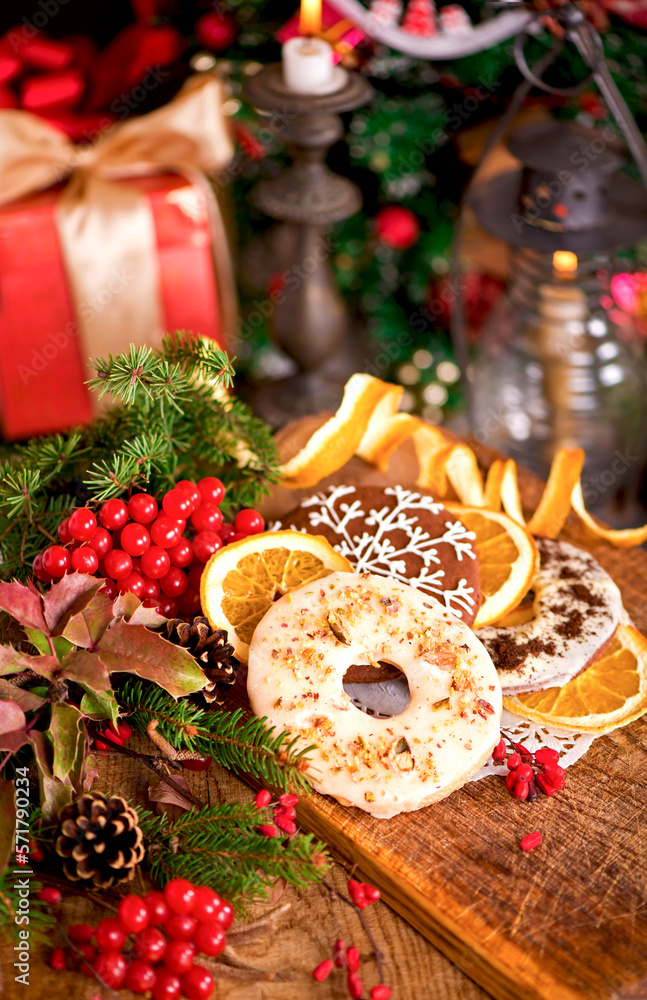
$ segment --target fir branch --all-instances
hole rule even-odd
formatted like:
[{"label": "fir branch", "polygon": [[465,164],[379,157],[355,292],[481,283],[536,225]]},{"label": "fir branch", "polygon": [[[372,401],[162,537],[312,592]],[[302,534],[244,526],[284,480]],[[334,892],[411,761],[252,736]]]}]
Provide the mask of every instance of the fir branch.
[{"label": "fir branch", "polygon": [[162,344],[162,353],[167,360],[191,369],[193,373],[207,380],[217,387],[229,388],[233,384],[235,358],[229,359],[226,353],[217,347],[211,339],[199,336],[187,331],[177,331],[171,335],[165,335]]},{"label": "fir branch", "polygon": [[266,726],[266,720],[251,716],[246,718],[241,709],[231,712],[204,711],[181,698],[178,702],[160,688],[141,680],[126,679],[117,690],[118,701],[131,712],[131,720],[143,734],[151,718],[158,719],[160,731],[175,749],[189,749],[214,758],[218,763],[242,776],[249,775],[276,789],[308,791],[310,787],[306,774],[311,746],[296,750],[297,739],[285,732],[277,733]]},{"label": "fir branch", "polygon": [[[16,889],[9,871],[0,872],[0,935],[17,941],[18,927],[16,920]],[[51,936],[51,932],[55,922],[47,907],[37,899],[37,894],[42,887],[41,883],[35,880],[30,880],[30,890],[29,927],[30,933],[36,941],[46,941]]]},{"label": "fir branch", "polygon": [[148,346],[131,344],[129,350],[115,357],[110,354],[108,359],[95,359],[90,363],[97,373],[95,377],[89,380],[90,389],[98,393],[99,400],[108,392],[126,406],[131,406],[138,402],[148,409],[154,401],[166,401],[179,408],[179,405],[175,397],[182,396],[188,391],[188,386],[180,366],[171,364]]},{"label": "fir branch", "polygon": [[207,806],[198,811],[192,810],[172,821],[167,814],[161,817],[139,810],[139,823],[147,843],[147,854],[154,881],[164,884],[172,878],[179,877],[210,886],[233,901],[244,896],[244,904],[266,898],[268,889],[276,879],[281,878],[296,886],[304,886],[314,881],[321,881],[330,861],[324,846],[309,834],[297,834],[290,838],[267,838],[257,831],[261,816],[253,803],[227,803]]}]

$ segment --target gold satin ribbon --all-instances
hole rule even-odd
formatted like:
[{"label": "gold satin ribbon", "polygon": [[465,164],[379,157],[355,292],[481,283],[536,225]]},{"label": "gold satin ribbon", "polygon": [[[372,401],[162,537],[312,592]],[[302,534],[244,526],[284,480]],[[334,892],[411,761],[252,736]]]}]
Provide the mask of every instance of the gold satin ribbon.
[{"label": "gold satin ribbon", "polygon": [[200,189],[197,210],[207,212],[226,343],[233,337],[236,320],[233,274],[220,208],[204,173],[223,169],[234,153],[222,108],[222,85],[216,77],[206,74],[190,78],[172,101],[154,112],[108,128],[92,146],[74,146],[62,132],[29,112],[7,110],[0,112],[0,205],[68,180],[55,209],[65,264],[86,359],[97,354],[120,353],[133,341],[158,344],[163,328],[155,228],[151,208],[144,192],[118,181],[170,172],[181,175]]}]

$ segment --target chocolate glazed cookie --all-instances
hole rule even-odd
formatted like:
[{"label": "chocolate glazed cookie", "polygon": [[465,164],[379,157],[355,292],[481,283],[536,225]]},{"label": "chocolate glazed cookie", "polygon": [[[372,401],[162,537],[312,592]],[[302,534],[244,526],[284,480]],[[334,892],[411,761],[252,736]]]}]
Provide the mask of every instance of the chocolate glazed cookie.
[{"label": "chocolate glazed cookie", "polygon": [[[338,486],[305,500],[272,527],[298,530],[325,537],[335,549],[347,557],[358,574],[365,572],[393,578],[435,598],[470,627],[473,623],[482,601],[478,561],[473,534],[452,514],[430,495],[396,486],[383,488],[372,486]],[[346,679],[354,682],[384,680],[398,675],[399,671],[385,664],[380,670],[370,667],[351,667]]]}]

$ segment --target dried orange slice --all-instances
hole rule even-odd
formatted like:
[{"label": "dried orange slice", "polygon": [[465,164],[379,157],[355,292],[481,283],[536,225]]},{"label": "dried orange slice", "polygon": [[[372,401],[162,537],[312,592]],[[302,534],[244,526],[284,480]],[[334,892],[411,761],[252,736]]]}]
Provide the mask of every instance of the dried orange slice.
[{"label": "dried orange slice", "polygon": [[399,388],[363,373],[353,374],[346,384],[342,401],[337,412],[318,429],[300,451],[280,468],[282,486],[292,489],[310,488],[317,485],[322,479],[343,467],[356,453],[365,435],[374,412],[384,398],[393,398]]},{"label": "dried orange slice", "polygon": [[324,577],[334,571],[352,572],[353,568],[346,558],[335,551],[325,538],[290,530],[253,535],[224,547],[214,554],[206,565],[201,578],[201,602],[203,611],[213,628],[226,630],[237,657],[246,663],[249,643],[256,626],[275,600],[305,584]]},{"label": "dried orange slice", "polygon": [[527,527],[533,535],[553,539],[557,538],[571,510],[571,497],[575,486],[579,480],[584,460],[584,453],[582,449],[560,449],[554,456],[547,482],[541,499]]},{"label": "dried orange slice", "polygon": [[475,545],[479,558],[481,583],[484,599],[473,626],[477,628],[497,622],[519,605],[528,591],[539,566],[539,556],[536,544],[527,530],[503,513],[446,502],[446,507],[459,518],[464,525],[475,534]]},{"label": "dried orange slice", "polygon": [[503,704],[510,712],[536,722],[572,731],[603,734],[632,722],[647,711],[647,639],[633,626],[619,625],[611,643],[586,670],[563,686],[550,688],[535,693],[504,697]]}]

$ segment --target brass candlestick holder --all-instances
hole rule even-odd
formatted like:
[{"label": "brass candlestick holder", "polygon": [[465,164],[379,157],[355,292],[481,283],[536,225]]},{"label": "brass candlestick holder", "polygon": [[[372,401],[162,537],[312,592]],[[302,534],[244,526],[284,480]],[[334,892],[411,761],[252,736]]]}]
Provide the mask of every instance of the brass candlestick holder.
[{"label": "brass candlestick holder", "polygon": [[255,203],[265,214],[286,224],[289,234],[287,253],[280,267],[291,277],[276,294],[270,326],[274,341],[298,366],[297,374],[265,385],[254,393],[254,408],[274,427],[302,415],[336,407],[344,380],[363,360],[354,358],[349,313],[334,281],[325,237],[332,224],[350,217],[362,207],[361,193],[351,181],[332,172],[324,163],[329,147],[344,135],[339,113],[360,107],[369,100],[373,90],[364,78],[348,71],[344,83],[336,92],[325,95],[307,95],[291,92],[283,82],[281,63],[267,66],[246,83],[246,96],[252,105],[262,111],[280,113],[287,123],[281,132],[294,162],[280,175],[259,183],[254,192]]}]

